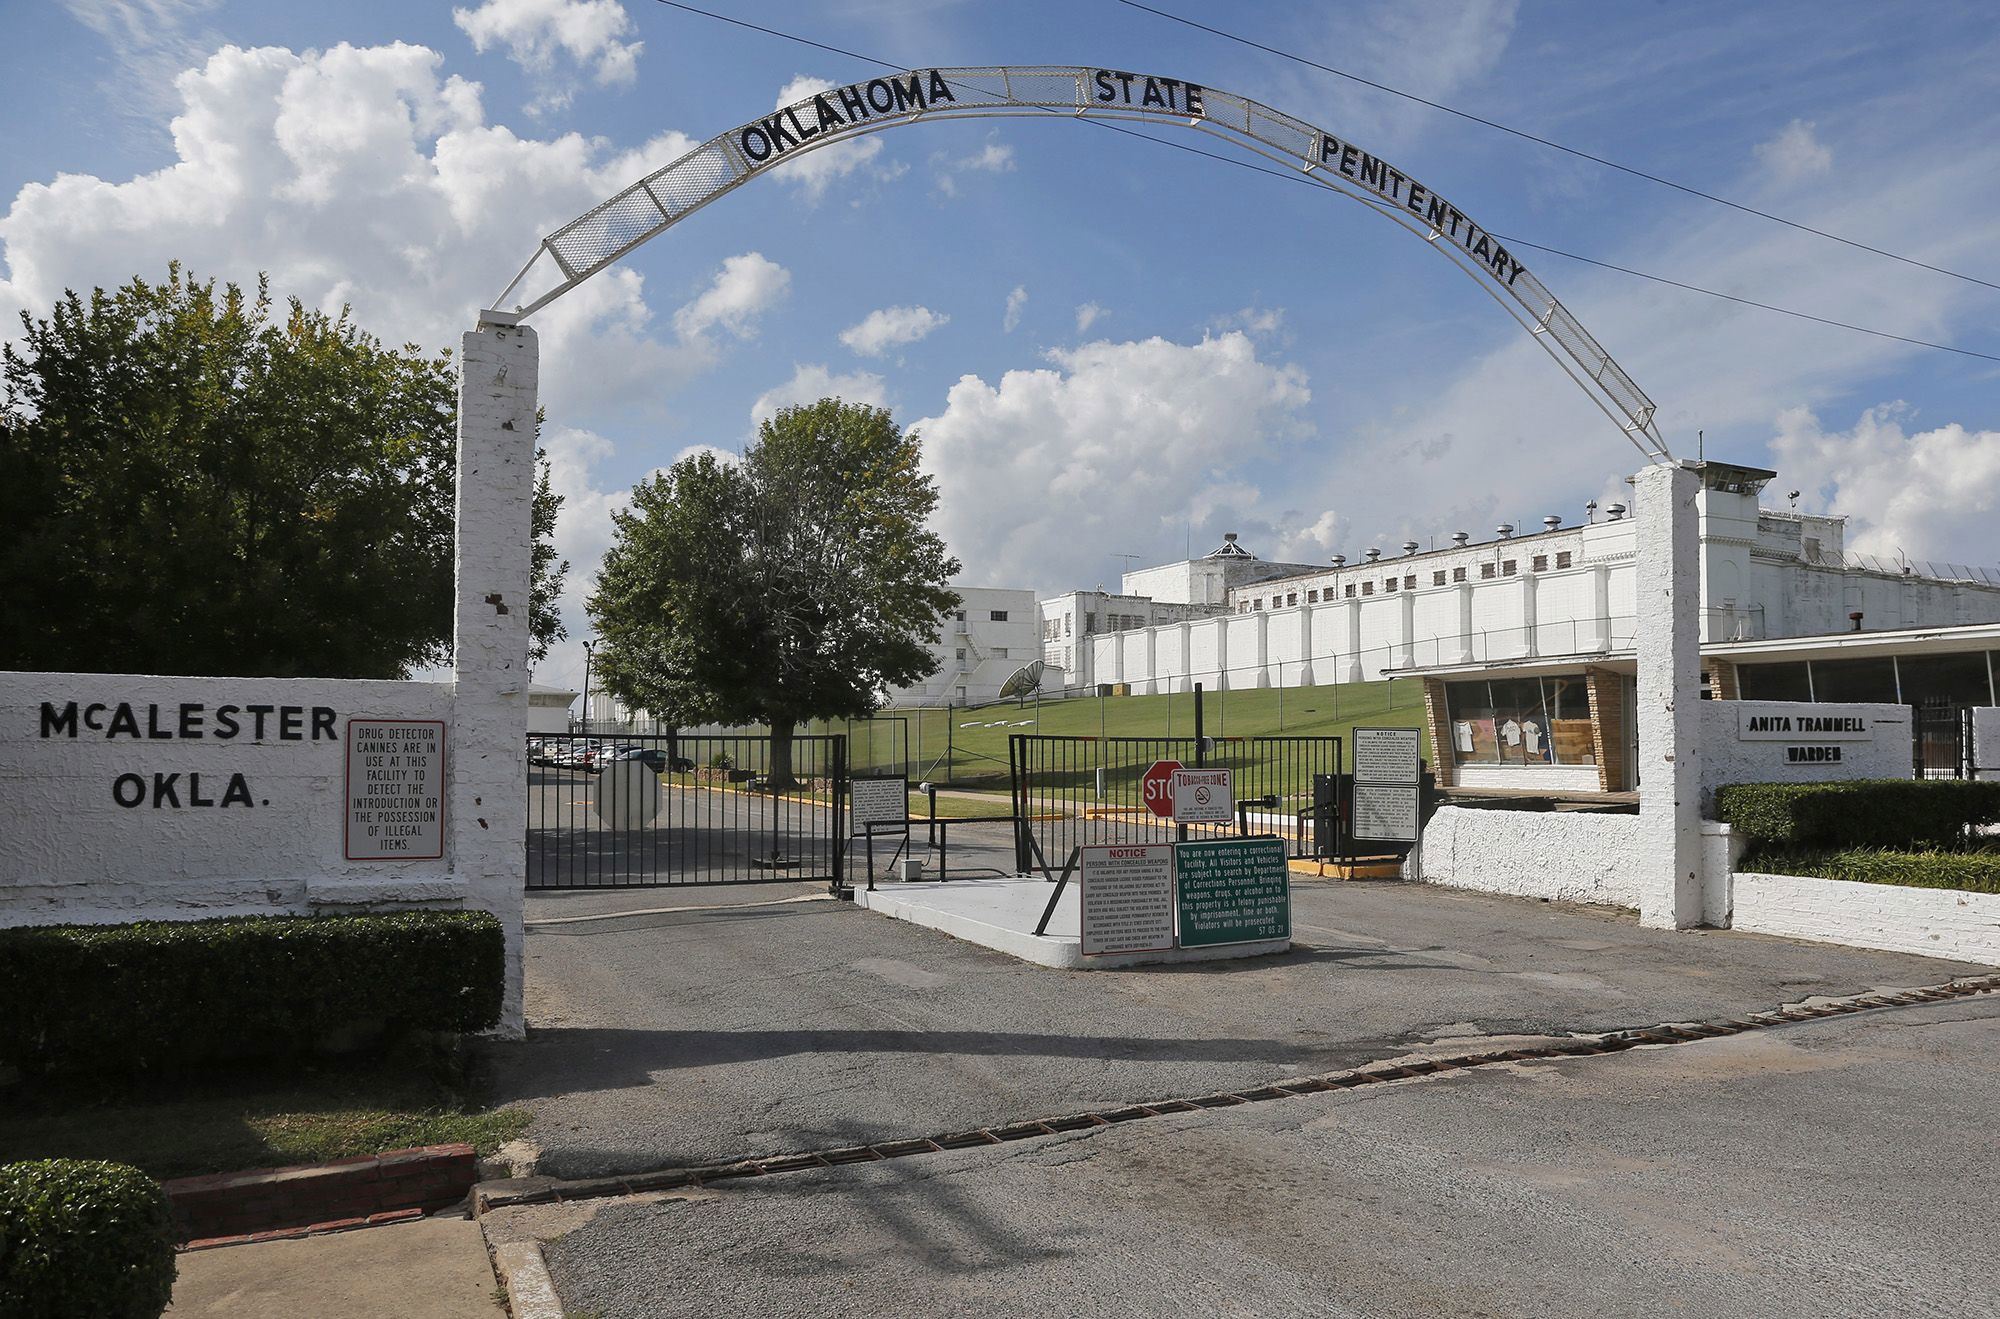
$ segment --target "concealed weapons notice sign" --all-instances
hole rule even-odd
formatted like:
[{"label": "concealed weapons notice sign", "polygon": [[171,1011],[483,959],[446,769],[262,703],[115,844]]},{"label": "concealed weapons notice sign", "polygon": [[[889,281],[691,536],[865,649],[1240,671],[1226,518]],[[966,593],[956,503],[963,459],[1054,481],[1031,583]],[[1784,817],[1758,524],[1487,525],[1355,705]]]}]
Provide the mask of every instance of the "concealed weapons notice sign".
[{"label": "concealed weapons notice sign", "polygon": [[1173,948],[1175,911],[1174,844],[1135,844],[1131,845],[1087,845],[1080,850],[1081,951],[1085,955],[1155,951]]}]

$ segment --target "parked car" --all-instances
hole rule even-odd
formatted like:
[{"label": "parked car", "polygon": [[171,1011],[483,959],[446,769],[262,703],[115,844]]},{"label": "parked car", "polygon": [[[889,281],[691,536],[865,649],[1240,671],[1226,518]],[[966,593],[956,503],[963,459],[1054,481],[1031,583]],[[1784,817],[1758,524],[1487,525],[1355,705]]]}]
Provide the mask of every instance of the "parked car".
[{"label": "parked car", "polygon": [[663,773],[667,770],[668,759],[665,753],[658,748],[642,746],[628,746],[618,748],[612,752],[605,763],[625,761],[639,761],[656,774]]}]

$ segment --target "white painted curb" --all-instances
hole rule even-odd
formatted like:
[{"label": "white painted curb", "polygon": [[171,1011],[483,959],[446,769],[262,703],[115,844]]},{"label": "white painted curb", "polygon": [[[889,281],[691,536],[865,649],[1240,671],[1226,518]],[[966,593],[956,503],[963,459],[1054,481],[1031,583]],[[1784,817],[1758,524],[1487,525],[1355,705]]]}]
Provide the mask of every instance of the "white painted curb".
[{"label": "white painted curb", "polygon": [[532,1241],[518,1241],[496,1247],[493,1253],[494,1268],[506,1289],[513,1319],[564,1319],[564,1309],[554,1287],[540,1244]]}]

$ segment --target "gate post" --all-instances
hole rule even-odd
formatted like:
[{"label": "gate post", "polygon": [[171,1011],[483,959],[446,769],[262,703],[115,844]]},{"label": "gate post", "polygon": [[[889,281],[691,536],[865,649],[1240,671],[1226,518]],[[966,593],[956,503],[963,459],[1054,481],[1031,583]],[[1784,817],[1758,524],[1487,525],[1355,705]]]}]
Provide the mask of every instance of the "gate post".
[{"label": "gate post", "polygon": [[523,1037],[524,866],[527,819],[526,729],[538,346],[534,330],[487,312],[461,340],[455,523],[454,714],[448,752],[448,824],[453,871],[467,886],[467,906],[492,912],[502,923],[505,941],[504,999],[497,1033],[506,1039]]},{"label": "gate post", "polygon": [[[832,739],[831,763],[832,779],[829,793],[833,815],[832,826],[833,857],[829,892],[837,897],[843,893],[845,887],[844,868],[847,843],[844,801],[848,788],[848,771],[846,761],[846,742],[844,737],[835,734]],[[870,874],[872,883],[873,870],[871,865]]]},{"label": "gate post", "polygon": [[1636,474],[1636,623],[1639,798],[1643,838],[1639,897],[1642,925],[1673,930],[1701,924],[1703,903],[1700,857],[1699,768],[1700,687],[1698,547],[1695,502],[1700,479],[1694,469],[1676,464],[1655,464]]}]

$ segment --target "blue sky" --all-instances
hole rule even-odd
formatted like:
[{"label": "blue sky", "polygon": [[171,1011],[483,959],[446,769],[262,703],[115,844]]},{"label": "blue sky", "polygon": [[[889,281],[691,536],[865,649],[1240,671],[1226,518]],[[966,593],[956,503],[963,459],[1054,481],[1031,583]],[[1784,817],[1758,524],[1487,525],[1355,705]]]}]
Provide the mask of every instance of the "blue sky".
[{"label": "blue sky", "polygon": [[[1261,555],[1307,560],[1579,513],[1586,498],[1617,499],[1637,454],[1486,296],[1408,234],[1331,195],[1074,123],[1014,119],[911,125],[801,158],[713,205],[541,314],[549,446],[568,505],[559,539],[576,566],[567,613],[579,635],[587,582],[629,485],[696,445],[739,450],[762,409],[829,391],[884,404],[921,429],[944,496],[939,520],[973,583],[1056,589],[1114,583],[1126,555],[1162,562],[1236,531]],[[337,306],[386,339],[449,346],[551,228],[706,137],[769,111],[801,79],[848,83],[876,67],[639,0],[518,0],[320,5],[212,0],[12,2],[0,12],[0,318],[45,309],[60,290],[160,274],[167,261]],[[1189,3],[1161,4],[1278,47],[1852,238],[2000,283],[2000,28],[1980,4]],[[1070,63],[1152,71],[1249,96],[1379,152],[1501,234],[1894,333],[2000,354],[2000,291],[1916,269],[1718,207],[1105,0],[716,4],[715,9],[908,66]],[[1780,468],[1776,500],[1849,512],[1853,547],[1983,564],[2000,561],[2000,364],[1869,339],[1534,253],[1528,262],[1653,398],[1671,447]],[[542,676],[575,681],[581,652],[561,647]]]}]

